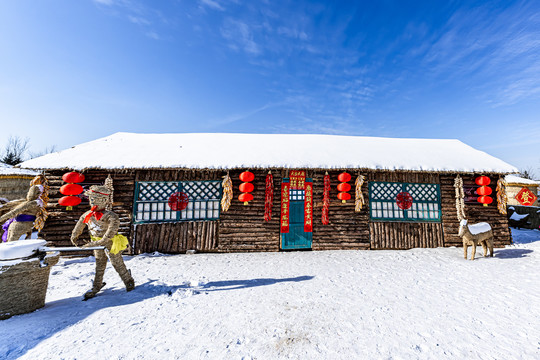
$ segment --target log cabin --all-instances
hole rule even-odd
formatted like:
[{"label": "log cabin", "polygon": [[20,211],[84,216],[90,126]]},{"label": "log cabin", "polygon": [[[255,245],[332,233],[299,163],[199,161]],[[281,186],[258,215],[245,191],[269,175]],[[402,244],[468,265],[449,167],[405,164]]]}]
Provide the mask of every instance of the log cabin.
[{"label": "log cabin", "polygon": [[[470,223],[485,221],[492,225],[496,247],[512,244],[506,215],[498,210],[495,186],[501,177],[518,171],[514,166],[456,140],[446,139],[405,139],[327,135],[268,134],[151,134],[117,133],[112,135],[24,162],[20,166],[32,169],[44,169],[50,182],[50,215],[40,236],[60,246],[68,246],[70,234],[79,216],[89,208],[85,199],[70,211],[58,204],[63,173],[76,170],[85,176],[83,187],[101,183],[110,175],[114,185],[114,209],[121,217],[120,232],[129,238],[131,254],[152,252],[181,253],[191,250],[199,252],[232,252],[347,249],[351,250],[402,249],[460,246],[455,180],[461,178],[466,192],[464,212]],[[489,206],[478,202],[476,179],[481,176],[488,177],[492,194]]]}]

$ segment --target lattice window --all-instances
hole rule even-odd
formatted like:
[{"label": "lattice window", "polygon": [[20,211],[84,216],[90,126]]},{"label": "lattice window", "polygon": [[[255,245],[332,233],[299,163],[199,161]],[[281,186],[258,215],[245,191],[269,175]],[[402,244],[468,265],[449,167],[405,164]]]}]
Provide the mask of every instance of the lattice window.
[{"label": "lattice window", "polygon": [[290,197],[289,195],[290,201],[304,201],[305,193],[305,191],[304,190],[294,189],[290,189],[290,193],[289,191]]},{"label": "lattice window", "polygon": [[[158,222],[199,221],[219,219],[220,211],[220,203],[222,190],[220,181],[183,181],[181,182],[137,182],[136,186],[134,206],[134,215],[135,223]],[[185,194],[187,203],[185,209],[181,210],[173,210],[169,205],[169,199],[175,194]]]},{"label": "lattice window", "polygon": [[372,220],[402,221],[437,222],[441,222],[441,212],[440,189],[438,184],[400,183],[378,182],[369,182],[370,215]]}]

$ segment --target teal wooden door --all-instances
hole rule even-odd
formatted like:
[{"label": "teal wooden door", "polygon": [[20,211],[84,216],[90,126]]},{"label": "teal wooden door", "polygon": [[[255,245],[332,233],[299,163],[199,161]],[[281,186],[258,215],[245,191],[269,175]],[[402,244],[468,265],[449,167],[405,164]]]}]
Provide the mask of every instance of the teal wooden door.
[{"label": "teal wooden door", "polygon": [[[304,232],[304,190],[291,190],[289,192],[289,232],[281,234],[281,248],[285,250],[290,249],[311,249],[312,245],[312,232]],[[311,179],[306,179],[306,181],[311,181]],[[289,179],[283,179],[287,181]]]}]

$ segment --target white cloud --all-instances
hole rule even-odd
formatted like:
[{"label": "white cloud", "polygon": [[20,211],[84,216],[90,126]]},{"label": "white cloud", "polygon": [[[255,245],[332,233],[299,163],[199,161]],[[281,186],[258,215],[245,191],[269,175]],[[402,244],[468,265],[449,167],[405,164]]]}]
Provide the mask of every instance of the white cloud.
[{"label": "white cloud", "polygon": [[214,0],[199,0],[199,1],[202,5],[210,8],[216,10],[222,11],[226,10],[224,8],[218,1]]},{"label": "white cloud", "polygon": [[249,25],[242,21],[228,18],[221,29],[221,33],[224,38],[229,42],[229,47],[234,50],[238,50],[241,49],[247,53],[253,55],[257,55],[261,53],[261,50],[258,44],[255,42],[253,33]]}]

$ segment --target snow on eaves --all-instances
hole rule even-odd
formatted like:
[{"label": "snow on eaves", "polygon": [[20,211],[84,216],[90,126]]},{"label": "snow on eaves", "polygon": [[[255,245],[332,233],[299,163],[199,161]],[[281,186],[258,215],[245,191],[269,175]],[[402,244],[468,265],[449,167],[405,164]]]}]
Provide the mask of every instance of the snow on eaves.
[{"label": "snow on eaves", "polygon": [[35,176],[39,174],[39,172],[27,169],[23,169],[16,167],[3,163],[0,162],[0,176]]},{"label": "snow on eaves", "polygon": [[93,168],[112,169],[170,168],[218,169],[293,168],[343,169],[347,168],[401,170],[435,172],[480,172],[511,173],[519,171],[515,167],[484,152],[475,149],[457,140],[435,139],[407,139],[349,136],[324,135],[274,134],[191,133],[183,134],[151,134],[117,133],[106,137],[78,145],[66,150],[29,160],[21,164],[22,167],[41,169],[68,169],[81,170]]},{"label": "snow on eaves", "polygon": [[517,175],[507,175],[506,177],[505,175],[505,180],[510,186],[510,184],[521,185],[529,185],[536,186],[540,185],[540,181],[531,180],[529,179],[523,178]]}]

